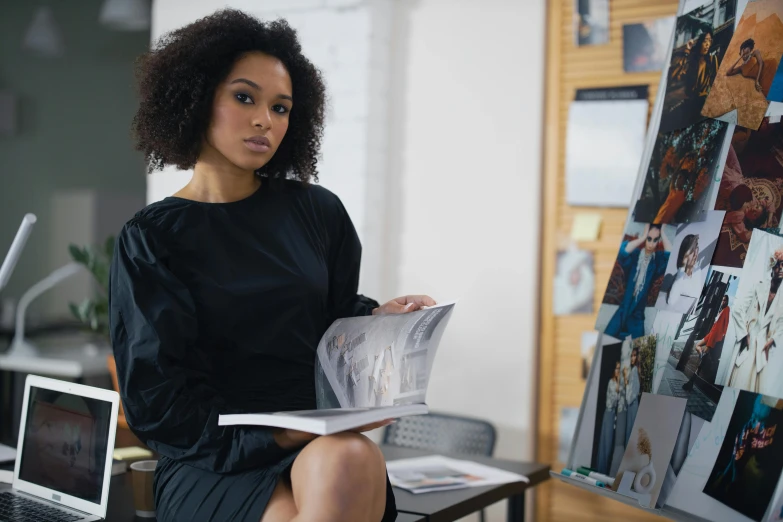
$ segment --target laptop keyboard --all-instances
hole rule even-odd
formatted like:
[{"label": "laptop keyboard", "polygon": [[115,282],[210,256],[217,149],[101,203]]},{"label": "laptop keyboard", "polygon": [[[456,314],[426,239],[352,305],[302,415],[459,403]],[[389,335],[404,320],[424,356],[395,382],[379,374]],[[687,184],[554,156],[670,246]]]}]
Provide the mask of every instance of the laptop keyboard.
[{"label": "laptop keyboard", "polygon": [[17,522],[26,522],[30,521],[43,522],[71,522],[80,520],[84,520],[84,517],[67,513],[57,508],[49,507],[42,503],[36,502],[10,492],[2,492],[0,495],[0,521]]}]

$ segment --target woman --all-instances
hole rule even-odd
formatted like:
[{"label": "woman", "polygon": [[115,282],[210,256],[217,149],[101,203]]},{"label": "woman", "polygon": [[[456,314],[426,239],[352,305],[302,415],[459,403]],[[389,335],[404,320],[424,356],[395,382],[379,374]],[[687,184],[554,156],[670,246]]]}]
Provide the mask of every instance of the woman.
[{"label": "woman", "polygon": [[626,419],[625,442],[626,447],[631,436],[636,417],[638,412],[641,389],[641,385],[639,373],[639,351],[638,347],[634,347],[631,352],[630,363],[630,368],[626,379],[628,383],[626,387],[627,417]]},{"label": "woman", "polygon": [[742,43],[740,48],[739,57],[735,64],[726,73],[727,77],[739,74],[748,79],[753,80],[756,91],[763,94],[765,98],[768,94],[776,73],[777,67],[777,63],[773,58],[766,61],[762,58],[760,50],[755,48],[755,42],[751,37]]},{"label": "woman", "polygon": [[697,267],[699,252],[699,236],[695,234],[688,234],[683,239],[680,246],[677,259],[677,270],[671,287],[667,294],[666,301],[666,309],[683,313],[687,313],[701,293],[704,277],[703,269]]},{"label": "woman", "polygon": [[698,100],[699,112],[703,104],[717,75],[718,65],[718,57],[710,53],[713,38],[712,33],[708,31],[701,34],[696,40],[689,52],[687,69],[684,75],[684,79],[686,99],[691,100]]},{"label": "woman", "polygon": [[599,443],[597,465],[596,469],[599,473],[608,474],[610,470],[611,460],[614,447],[615,423],[616,412],[620,393],[619,385],[620,377],[620,362],[618,361],[615,366],[614,372],[607,385],[606,398],[606,408],[603,415]]},{"label": "woman", "polygon": [[769,258],[769,275],[764,274],[762,279],[748,288],[735,306],[731,316],[736,337],[734,353],[728,382],[729,386],[767,395],[779,396],[781,390],[779,374],[779,346],[783,346],[783,307],[778,296],[783,276],[783,248],[778,248]]},{"label": "woman", "polygon": [[627,422],[627,407],[626,392],[628,384],[626,371],[627,367],[620,371],[619,380],[615,427],[613,452],[610,466],[608,474],[613,477],[617,475],[625,450],[625,438]]},{"label": "woman", "polygon": [[[407,312],[435,304],[428,296],[405,296],[382,305],[357,293],[361,247],[349,216],[336,195],[307,182],[316,178],[316,162],[324,121],[324,85],[319,72],[303,55],[295,33],[285,21],[263,23],[236,10],[223,10],[164,36],[154,49],[140,59],[137,71],[141,101],[133,123],[139,146],[154,169],[169,165],[193,170],[192,180],[174,196],[148,206],[127,223],[118,238],[111,271],[110,299],[111,331],[126,419],[134,433],[160,456],[154,484],[158,520],[280,522],[311,520],[348,521],[391,521],[397,514],[381,451],[363,435],[349,432],[323,438],[291,430],[217,426],[219,413],[315,409],[315,349],[326,328],[338,317]],[[356,431],[380,427],[382,422]]]}]

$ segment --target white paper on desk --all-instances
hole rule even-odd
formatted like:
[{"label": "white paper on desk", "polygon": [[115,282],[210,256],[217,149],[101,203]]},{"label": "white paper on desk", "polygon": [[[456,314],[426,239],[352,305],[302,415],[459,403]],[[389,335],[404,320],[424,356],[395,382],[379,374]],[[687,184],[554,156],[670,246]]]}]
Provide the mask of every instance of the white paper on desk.
[{"label": "white paper on desk", "polygon": [[5,462],[10,462],[15,460],[17,453],[16,449],[6,445],[0,444],[0,463]]},{"label": "white paper on desk", "polygon": [[387,470],[391,484],[415,494],[434,491],[438,491],[520,482],[529,483],[529,479],[525,476],[471,461],[455,459],[437,455],[397,460],[387,462]]},{"label": "white paper on desk", "polygon": [[566,151],[566,195],[568,205],[628,207],[632,199],[635,182],[644,150],[648,103],[647,98],[633,100],[573,101],[569,108]]}]

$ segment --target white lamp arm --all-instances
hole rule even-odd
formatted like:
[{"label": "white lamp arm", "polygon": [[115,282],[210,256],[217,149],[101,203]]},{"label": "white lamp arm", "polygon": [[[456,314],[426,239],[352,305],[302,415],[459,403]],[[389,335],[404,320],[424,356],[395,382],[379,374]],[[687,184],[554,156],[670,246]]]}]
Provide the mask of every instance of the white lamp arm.
[{"label": "white lamp arm", "polygon": [[29,213],[24,216],[21,224],[5,258],[0,268],[0,291],[5,287],[18,261],[22,251],[29,237],[33,227],[37,220],[34,214]]},{"label": "white lamp arm", "polygon": [[33,300],[48,290],[52,288],[64,280],[80,272],[85,266],[74,262],[63,266],[55,270],[42,280],[35,284],[22,295],[17,306],[16,315],[16,322],[14,340],[24,340],[25,320],[26,309]]}]

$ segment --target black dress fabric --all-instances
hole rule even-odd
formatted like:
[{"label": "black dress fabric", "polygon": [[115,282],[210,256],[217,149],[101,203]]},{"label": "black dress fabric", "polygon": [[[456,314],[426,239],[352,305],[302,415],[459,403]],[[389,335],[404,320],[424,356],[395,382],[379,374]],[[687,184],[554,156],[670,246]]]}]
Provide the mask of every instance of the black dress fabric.
[{"label": "black dress fabric", "polygon": [[[279,477],[290,467],[298,452],[281,448],[275,442],[270,429],[245,426],[217,426],[218,414],[315,409],[315,350],[322,335],[335,318],[368,315],[379,303],[357,294],[361,246],[348,214],[336,195],[321,187],[288,181],[273,187],[264,182],[259,190],[247,198],[233,203],[205,203],[172,197],[146,207],[127,223],[117,238],[110,276],[110,328],[125,416],[134,434],[162,456],[155,474],[155,495],[159,521],[259,521]],[[387,482],[387,507],[383,522],[396,519],[395,499]]]}]

